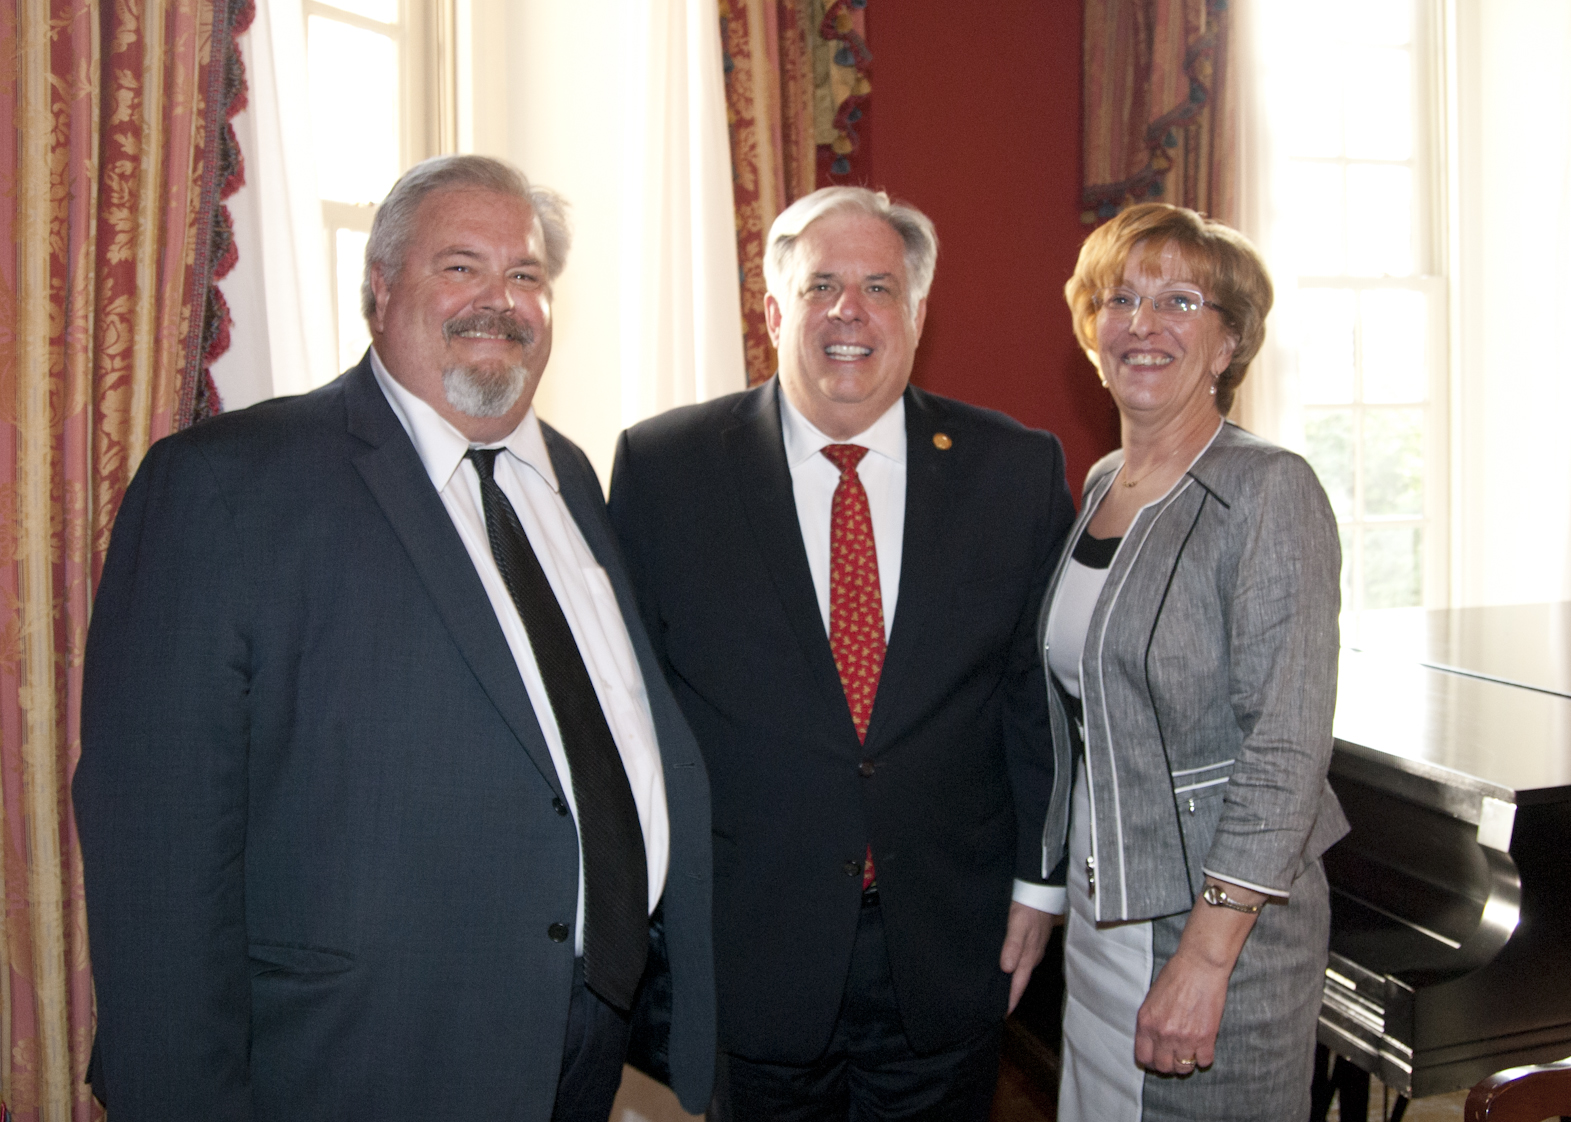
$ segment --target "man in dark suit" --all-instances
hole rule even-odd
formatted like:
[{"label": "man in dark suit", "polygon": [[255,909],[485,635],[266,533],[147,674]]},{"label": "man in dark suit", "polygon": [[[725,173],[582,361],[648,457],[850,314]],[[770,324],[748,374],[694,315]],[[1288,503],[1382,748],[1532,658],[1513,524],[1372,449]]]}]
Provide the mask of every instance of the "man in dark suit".
[{"label": "man in dark suit", "polygon": [[996,1077],[999,1028],[1040,958],[1060,891],[1044,884],[1042,821],[1053,782],[1044,678],[1033,634],[1039,602],[1073,513],[1058,440],[998,414],[924,393],[908,385],[938,246],[929,220],[866,189],[828,188],[800,200],[778,217],[768,240],[766,318],[780,357],[778,378],[752,391],[665,414],[628,430],[620,441],[610,504],[654,646],[706,758],[713,797],[717,982],[723,1071],[716,1104],[736,1119],[987,1118]]},{"label": "man in dark suit", "polygon": [[424,1122],[429,1119],[605,1120],[619,1081],[631,1021],[663,1027],[646,1050],[692,1108],[708,1101],[714,1061],[708,790],[700,755],[649,648],[591,465],[576,447],[537,420],[530,404],[551,347],[551,283],[564,263],[568,237],[560,201],[497,160],[447,156],[412,168],[379,209],[367,253],[365,306],[374,348],[329,387],[206,422],[154,446],[124,498],[87,641],[81,762],[75,779],[99,1017],[92,1077],[116,1122]]}]

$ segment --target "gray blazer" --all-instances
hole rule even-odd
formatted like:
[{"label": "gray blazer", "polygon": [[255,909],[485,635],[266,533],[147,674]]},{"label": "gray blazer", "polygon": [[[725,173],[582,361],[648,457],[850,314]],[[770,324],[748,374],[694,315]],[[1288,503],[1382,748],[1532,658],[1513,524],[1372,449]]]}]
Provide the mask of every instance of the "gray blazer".
[{"label": "gray blazer", "polygon": [[[1189,910],[1207,872],[1283,896],[1302,870],[1348,829],[1327,779],[1337,676],[1340,546],[1335,520],[1321,485],[1304,459],[1227,423],[1168,496],[1140,511],[1121,542],[1091,619],[1080,664],[1098,920],[1147,919]],[[1048,682],[1057,767],[1043,838],[1043,870],[1056,867],[1066,852],[1072,767],[1068,717],[1056,689]],[[1045,654],[1047,614],[1077,538],[1114,480],[1124,455],[1118,450],[1096,464],[1086,478],[1084,504],[1043,602],[1038,639]]]}]

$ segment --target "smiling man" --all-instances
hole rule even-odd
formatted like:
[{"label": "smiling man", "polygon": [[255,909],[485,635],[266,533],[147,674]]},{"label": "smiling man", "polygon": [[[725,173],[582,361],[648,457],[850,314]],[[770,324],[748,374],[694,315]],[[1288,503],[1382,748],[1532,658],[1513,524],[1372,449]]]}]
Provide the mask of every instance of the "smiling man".
[{"label": "smiling man", "polygon": [[73,786],[84,857],[99,1022],[91,1076],[118,1122],[414,1122],[432,1118],[604,1122],[635,1024],[662,1025],[658,1038],[638,1041],[693,1110],[708,1102],[714,1063],[708,792],[701,758],[645,636],[593,471],[582,452],[537,419],[530,403],[551,351],[552,282],[564,265],[569,237],[561,201],[497,160],[443,156],[408,171],[378,210],[368,246],[363,305],[374,343],[362,362],[322,390],[211,420],[154,446],[125,497],[114,531],[86,650],[81,763]]},{"label": "smiling man", "polygon": [[1045,884],[1042,827],[1052,783],[1045,679],[1033,636],[1038,605],[1073,512],[1058,440],[992,412],[927,394],[909,385],[938,249],[932,225],[921,213],[862,188],[825,188],[794,203],[773,223],[766,257],[766,319],[779,356],[778,377],[746,393],[668,413],[626,431],[619,447],[610,503],[653,643],[709,766],[714,810],[716,953],[722,1069],[713,1119],[987,1119],[996,1079],[999,1028],[1039,960],[1061,892]]}]

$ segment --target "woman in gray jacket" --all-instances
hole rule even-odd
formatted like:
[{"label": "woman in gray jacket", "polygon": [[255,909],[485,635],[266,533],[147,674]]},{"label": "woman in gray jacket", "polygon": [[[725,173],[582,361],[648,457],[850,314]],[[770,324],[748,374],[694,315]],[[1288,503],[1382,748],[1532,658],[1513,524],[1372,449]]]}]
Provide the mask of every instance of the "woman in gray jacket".
[{"label": "woman in gray jacket", "polygon": [[1337,666],[1340,551],[1335,521],[1323,491],[1306,461],[1224,421],[1234,393],[1261,344],[1273,290],[1257,252],[1237,232],[1183,208],[1145,203],[1126,210],[1088,237],[1066,291],[1077,333],[1121,413],[1121,448],[1095,465],[1086,480],[1083,509],[1045,600],[1042,622],[1058,769],[1044,840],[1044,868],[1067,863],[1066,1006],[1059,1120],[1302,1118],[1308,1115],[1315,1030],[1328,943],[1328,894],[1319,856],[1347,827],[1327,780]]}]

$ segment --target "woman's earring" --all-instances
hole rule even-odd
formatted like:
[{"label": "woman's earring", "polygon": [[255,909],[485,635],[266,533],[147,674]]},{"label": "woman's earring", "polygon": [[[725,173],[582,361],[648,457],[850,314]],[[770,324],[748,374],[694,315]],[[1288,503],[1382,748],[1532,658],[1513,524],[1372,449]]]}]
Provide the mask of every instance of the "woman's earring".
[{"label": "woman's earring", "polygon": [[1214,378],[1212,384],[1210,388],[1210,393],[1213,397],[1217,391],[1216,381]]}]

